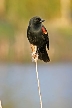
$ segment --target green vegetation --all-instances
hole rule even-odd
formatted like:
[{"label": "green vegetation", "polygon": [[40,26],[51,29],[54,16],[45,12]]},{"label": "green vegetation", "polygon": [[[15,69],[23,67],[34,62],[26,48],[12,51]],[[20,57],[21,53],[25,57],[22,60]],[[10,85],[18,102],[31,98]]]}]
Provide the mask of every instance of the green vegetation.
[{"label": "green vegetation", "polygon": [[13,39],[14,38],[15,30],[14,26],[11,26],[13,25],[5,21],[0,21],[0,40],[2,38],[9,39]]},{"label": "green vegetation", "polygon": [[72,27],[66,27],[64,28],[58,28],[58,32],[62,35],[66,37],[64,38],[70,39],[72,36]]},{"label": "green vegetation", "polygon": [[[5,4],[2,5],[5,6],[1,8],[4,10],[0,10],[0,62],[1,60],[4,61],[23,62],[27,62],[31,61],[31,52],[29,44],[26,37],[26,31],[29,19],[33,16],[37,16],[36,15],[40,16],[46,20],[45,24],[48,30],[49,30],[50,42],[50,56],[52,61],[72,60],[71,58],[72,54],[72,47],[71,49],[72,43],[72,29],[71,25],[69,26],[63,27],[65,26],[58,27],[58,23],[60,26],[60,22],[54,22],[57,21],[53,19],[56,19],[61,18],[61,13],[60,0],[44,0],[46,1],[38,0],[5,0]],[[71,0],[71,4],[70,7],[72,11],[72,0]],[[50,23],[50,28],[49,26]],[[68,52],[67,50],[68,48]],[[71,16],[71,13],[70,14]]]},{"label": "green vegetation", "polygon": [[39,15],[49,19],[53,18],[52,19],[56,17],[60,16],[60,0],[44,0],[46,1],[38,0],[6,0],[6,16],[11,18],[14,19],[18,19],[16,20],[21,19],[27,19],[35,15]]},{"label": "green vegetation", "polygon": [[71,58],[72,54],[72,27],[67,27],[69,28],[65,27],[63,28],[58,28],[57,31],[58,36],[56,38],[57,42],[56,40],[57,43],[53,43],[56,45],[55,48],[56,49],[55,58],[54,58],[57,62],[57,60],[62,61],[72,61],[72,56]]}]

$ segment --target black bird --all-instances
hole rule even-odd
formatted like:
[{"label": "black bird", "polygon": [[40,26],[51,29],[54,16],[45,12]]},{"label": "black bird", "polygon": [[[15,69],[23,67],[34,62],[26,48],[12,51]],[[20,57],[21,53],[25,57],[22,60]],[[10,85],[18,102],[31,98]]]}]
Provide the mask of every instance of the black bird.
[{"label": "black bird", "polygon": [[[36,51],[38,54],[38,59],[43,60],[45,62],[49,62],[50,60],[50,59],[46,50],[46,46],[47,47],[49,51],[49,38],[48,33],[46,29],[42,23],[42,22],[46,21],[37,16],[36,16],[32,18],[31,18],[29,22],[29,25],[27,29],[27,37],[31,45],[31,47],[36,46],[37,46],[37,51]],[[33,47],[32,50],[33,52]]]}]

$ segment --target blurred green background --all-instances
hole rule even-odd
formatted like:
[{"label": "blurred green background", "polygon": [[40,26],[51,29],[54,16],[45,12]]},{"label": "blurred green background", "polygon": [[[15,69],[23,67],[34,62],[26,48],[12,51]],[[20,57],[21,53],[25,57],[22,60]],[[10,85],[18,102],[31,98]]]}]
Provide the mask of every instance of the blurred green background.
[{"label": "blurred green background", "polygon": [[50,43],[50,50],[48,51],[51,61],[52,62],[46,63],[39,61],[38,66],[39,77],[40,81],[41,89],[43,104],[43,108],[72,108],[72,0],[0,0],[0,99],[2,102],[2,107],[5,108],[40,108],[39,98],[37,85],[35,69],[35,63],[32,63],[31,56],[31,52],[30,45],[27,39],[27,31],[28,23],[31,17],[35,16],[39,16],[44,19],[45,19],[45,22],[43,23],[47,29],[49,33]]},{"label": "blurred green background", "polygon": [[0,0],[0,61],[11,62],[31,62],[31,52],[30,48],[29,43],[26,36],[26,32],[28,24],[30,18],[37,15],[46,20],[44,24],[46,27],[49,33],[50,41],[50,49],[49,53],[51,60],[51,62],[66,61],[72,61],[72,0],[44,0],[46,1],[39,0],[33,1],[35,0]]}]

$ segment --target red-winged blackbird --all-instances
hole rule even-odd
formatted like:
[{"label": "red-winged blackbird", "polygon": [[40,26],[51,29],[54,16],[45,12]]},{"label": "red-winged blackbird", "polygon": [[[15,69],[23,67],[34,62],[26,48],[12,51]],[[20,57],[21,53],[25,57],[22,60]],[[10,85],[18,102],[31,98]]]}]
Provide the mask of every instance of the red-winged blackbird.
[{"label": "red-winged blackbird", "polygon": [[50,59],[46,50],[46,46],[47,47],[49,51],[49,38],[48,33],[46,29],[42,23],[43,22],[46,20],[42,20],[40,17],[36,16],[36,17],[31,18],[29,22],[29,25],[27,29],[27,37],[31,45],[31,48],[33,46],[37,46],[37,51],[36,51],[38,54],[38,59],[43,60],[45,62],[49,62],[50,60]]}]

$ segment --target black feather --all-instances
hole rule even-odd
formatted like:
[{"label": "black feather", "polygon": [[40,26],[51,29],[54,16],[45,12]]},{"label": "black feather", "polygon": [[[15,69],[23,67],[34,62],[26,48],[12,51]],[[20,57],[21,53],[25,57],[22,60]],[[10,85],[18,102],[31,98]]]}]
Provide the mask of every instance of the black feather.
[{"label": "black feather", "polygon": [[30,43],[31,44],[36,45],[38,50],[39,58],[39,59],[44,61],[45,62],[49,62],[50,60],[50,59],[46,50],[46,45],[49,51],[49,38],[48,33],[46,29],[42,23],[42,21],[45,21],[43,20],[39,17],[34,17],[30,19],[28,28],[27,29],[27,37]]}]

